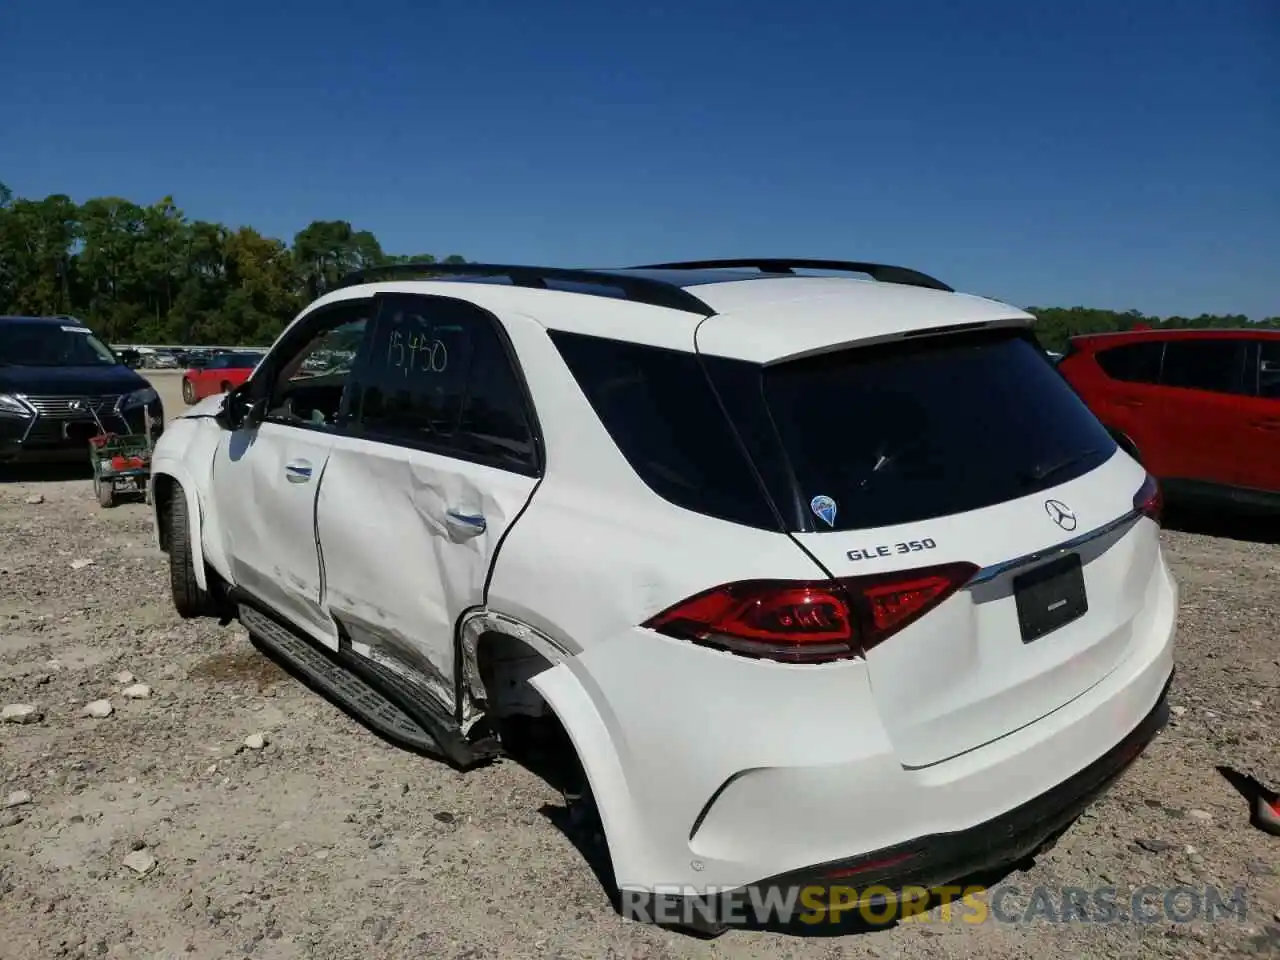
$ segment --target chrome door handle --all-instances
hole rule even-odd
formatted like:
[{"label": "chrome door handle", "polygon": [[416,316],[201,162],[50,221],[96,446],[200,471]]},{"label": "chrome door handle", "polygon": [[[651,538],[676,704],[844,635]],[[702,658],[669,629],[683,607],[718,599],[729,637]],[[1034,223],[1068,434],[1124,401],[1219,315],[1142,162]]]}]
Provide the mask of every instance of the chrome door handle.
[{"label": "chrome door handle", "polygon": [[483,515],[462,513],[458,511],[450,510],[447,513],[447,519],[456,525],[466,528],[468,532],[481,533],[487,529],[487,521]]},{"label": "chrome door handle", "polygon": [[286,464],[285,468],[287,480],[291,483],[306,483],[311,479],[312,473],[312,466],[310,462],[305,460],[295,460]]}]

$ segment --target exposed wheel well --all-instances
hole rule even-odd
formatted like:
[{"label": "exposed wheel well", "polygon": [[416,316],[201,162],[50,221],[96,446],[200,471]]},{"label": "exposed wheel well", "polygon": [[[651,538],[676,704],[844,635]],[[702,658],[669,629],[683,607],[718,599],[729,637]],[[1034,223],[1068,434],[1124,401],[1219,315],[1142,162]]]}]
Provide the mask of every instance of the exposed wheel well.
[{"label": "exposed wheel well", "polygon": [[567,796],[581,796],[585,783],[585,773],[569,736],[556,714],[528,681],[553,665],[544,655],[520,639],[492,630],[481,635],[476,643],[476,668],[484,688],[483,708],[490,726],[510,756]]},{"label": "exposed wheel well", "polygon": [[151,480],[153,509],[156,513],[159,542],[160,549],[165,553],[169,553],[171,546],[171,519],[169,504],[176,482],[172,476],[162,473],[153,475]]}]

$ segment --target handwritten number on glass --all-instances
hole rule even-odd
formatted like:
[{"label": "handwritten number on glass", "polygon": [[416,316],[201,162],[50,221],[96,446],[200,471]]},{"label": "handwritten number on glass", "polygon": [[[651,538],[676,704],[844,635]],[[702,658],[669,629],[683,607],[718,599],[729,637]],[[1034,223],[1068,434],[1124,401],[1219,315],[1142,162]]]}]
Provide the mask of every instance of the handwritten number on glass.
[{"label": "handwritten number on glass", "polygon": [[416,371],[438,374],[446,371],[448,366],[448,351],[446,345],[441,341],[416,332],[411,334],[406,338],[401,331],[397,330],[391,333],[388,344],[387,359],[388,366],[401,369],[405,377]]},{"label": "handwritten number on glass", "polygon": [[388,347],[387,360],[388,366],[403,367],[405,360],[405,349],[401,332],[397,330],[392,332],[389,340]]}]

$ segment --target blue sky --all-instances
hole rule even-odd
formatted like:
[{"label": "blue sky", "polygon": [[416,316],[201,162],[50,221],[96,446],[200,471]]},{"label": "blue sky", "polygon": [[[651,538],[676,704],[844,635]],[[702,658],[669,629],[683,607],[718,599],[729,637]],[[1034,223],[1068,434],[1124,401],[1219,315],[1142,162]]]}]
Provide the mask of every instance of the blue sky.
[{"label": "blue sky", "polygon": [[7,0],[0,23],[0,176],[20,197],[118,195],[146,203],[171,193],[188,216],[253,226],[286,240],[312,219],[344,219],[375,232],[389,252],[461,253],[470,259],[603,266],[679,258],[784,255],[880,260],[918,267],[958,287],[1026,305],[1089,305],[1158,313],[1240,312],[1257,318],[1280,313],[1280,7],[1274,0],[1079,0],[1073,3],[990,2],[802,3],[651,0],[642,5],[577,2],[270,0],[189,3]]}]

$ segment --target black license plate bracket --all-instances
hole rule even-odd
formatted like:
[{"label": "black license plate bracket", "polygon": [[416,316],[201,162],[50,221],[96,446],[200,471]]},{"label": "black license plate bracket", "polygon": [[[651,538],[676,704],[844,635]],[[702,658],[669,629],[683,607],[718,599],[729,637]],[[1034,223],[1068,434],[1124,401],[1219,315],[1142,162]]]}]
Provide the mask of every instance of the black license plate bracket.
[{"label": "black license plate bracket", "polygon": [[62,431],[64,439],[87,443],[89,438],[101,432],[93,421],[70,421],[63,424]]},{"label": "black license plate bracket", "polygon": [[1081,557],[1075,553],[1069,553],[1013,579],[1013,589],[1022,640],[1026,644],[1039,639],[1084,616],[1089,611]]}]

